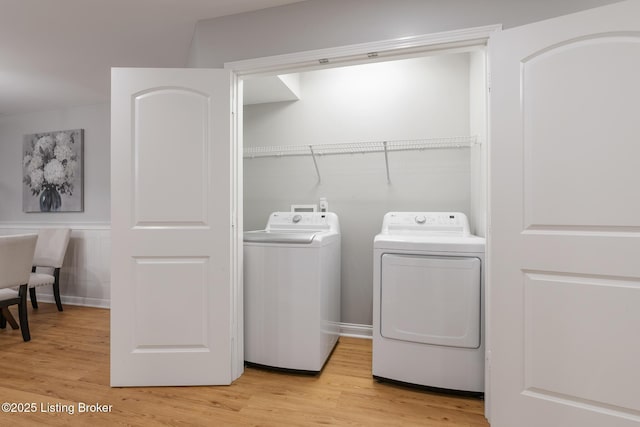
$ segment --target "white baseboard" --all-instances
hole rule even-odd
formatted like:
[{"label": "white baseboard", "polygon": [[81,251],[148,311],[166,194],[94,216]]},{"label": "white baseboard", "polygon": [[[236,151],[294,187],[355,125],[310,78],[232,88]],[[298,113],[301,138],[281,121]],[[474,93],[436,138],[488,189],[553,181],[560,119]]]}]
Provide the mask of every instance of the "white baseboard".
[{"label": "white baseboard", "polygon": [[[367,339],[372,339],[372,325],[355,324],[347,323],[339,323],[340,332],[340,336]],[[110,300],[91,298],[87,298],[71,296],[61,296],[62,304],[110,309]],[[55,303],[53,295],[49,294],[44,294],[38,293],[38,302]]]},{"label": "white baseboard", "polygon": [[[103,308],[110,309],[110,300],[105,299],[89,298],[85,297],[69,296],[61,296],[61,300],[63,305],[70,305],[92,307],[99,308]],[[47,303],[56,303],[52,294],[45,294],[38,292],[37,295],[37,301]]]},{"label": "white baseboard", "polygon": [[[372,339],[372,325],[355,324],[347,323],[339,323],[340,332],[339,333],[340,336],[366,339]],[[71,305],[110,309],[110,300],[102,299],[71,296],[60,296],[64,307],[65,304]],[[52,294],[46,294],[38,293],[38,302],[55,303],[55,301]]]},{"label": "white baseboard", "polygon": [[372,325],[368,325],[347,323],[340,323],[340,336],[349,337],[368,339],[372,339]]}]

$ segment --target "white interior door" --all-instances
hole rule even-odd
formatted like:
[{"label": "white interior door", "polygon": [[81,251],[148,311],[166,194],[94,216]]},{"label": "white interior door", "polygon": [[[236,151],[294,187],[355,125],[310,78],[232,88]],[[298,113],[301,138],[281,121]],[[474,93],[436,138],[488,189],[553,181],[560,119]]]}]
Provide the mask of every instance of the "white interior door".
[{"label": "white interior door", "polygon": [[501,32],[490,40],[491,92],[491,117],[489,276],[490,296],[491,422],[494,427],[533,426],[594,427],[637,426],[640,421],[640,237],[640,14],[639,0],[620,3]]},{"label": "white interior door", "polygon": [[238,277],[236,270],[237,232],[233,229],[234,205],[234,156],[231,113],[232,74],[226,70],[178,69],[121,69],[112,71],[111,186],[112,264],[111,277],[111,386],[123,386],[228,384],[240,374],[242,354],[235,346],[243,339],[237,328],[236,297]]}]

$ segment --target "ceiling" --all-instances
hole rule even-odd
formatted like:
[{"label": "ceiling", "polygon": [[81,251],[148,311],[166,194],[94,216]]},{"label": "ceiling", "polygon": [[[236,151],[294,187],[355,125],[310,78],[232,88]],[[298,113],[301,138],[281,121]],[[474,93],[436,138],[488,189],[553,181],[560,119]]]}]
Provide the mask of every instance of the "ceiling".
[{"label": "ceiling", "polygon": [[110,84],[110,68],[114,66],[157,67],[185,67],[196,21],[292,3],[302,0],[0,0],[0,116],[106,102],[109,98]]}]

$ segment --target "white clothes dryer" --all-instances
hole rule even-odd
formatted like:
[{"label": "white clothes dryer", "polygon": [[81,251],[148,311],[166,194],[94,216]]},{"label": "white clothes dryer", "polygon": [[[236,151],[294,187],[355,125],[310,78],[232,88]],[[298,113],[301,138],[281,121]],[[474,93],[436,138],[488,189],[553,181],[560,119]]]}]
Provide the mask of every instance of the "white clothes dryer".
[{"label": "white clothes dryer", "polygon": [[244,349],[245,361],[250,364],[309,373],[317,373],[321,370],[337,342],[339,334],[340,310],[341,238],[338,216],[333,212],[275,212],[270,215],[265,230],[244,232]]},{"label": "white clothes dryer", "polygon": [[373,345],[373,376],[380,380],[390,380],[433,388],[476,393],[484,393],[484,262],[485,242],[483,238],[470,235],[468,221],[464,214],[456,212],[390,212],[385,215],[381,232],[374,240]]}]

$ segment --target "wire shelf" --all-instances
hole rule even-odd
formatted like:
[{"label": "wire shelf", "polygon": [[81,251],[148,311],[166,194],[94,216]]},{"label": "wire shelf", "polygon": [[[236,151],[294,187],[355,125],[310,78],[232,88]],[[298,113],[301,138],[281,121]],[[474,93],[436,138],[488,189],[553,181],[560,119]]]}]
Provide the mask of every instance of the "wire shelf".
[{"label": "wire shelf", "polygon": [[364,153],[373,153],[389,151],[400,151],[457,148],[463,148],[472,146],[478,144],[476,136],[463,136],[461,137],[435,138],[412,140],[399,140],[344,143],[279,146],[249,147],[244,149],[244,158],[280,157],[299,156],[315,156]]},{"label": "wire shelf", "polygon": [[244,149],[244,158],[286,157],[299,156],[311,156],[319,183],[322,181],[316,157],[328,155],[376,153],[384,153],[387,179],[387,183],[391,183],[389,168],[388,152],[400,151],[438,149],[464,148],[479,144],[477,136],[464,136],[460,137],[437,138],[413,140],[402,140],[348,143],[277,146],[249,147]]}]

